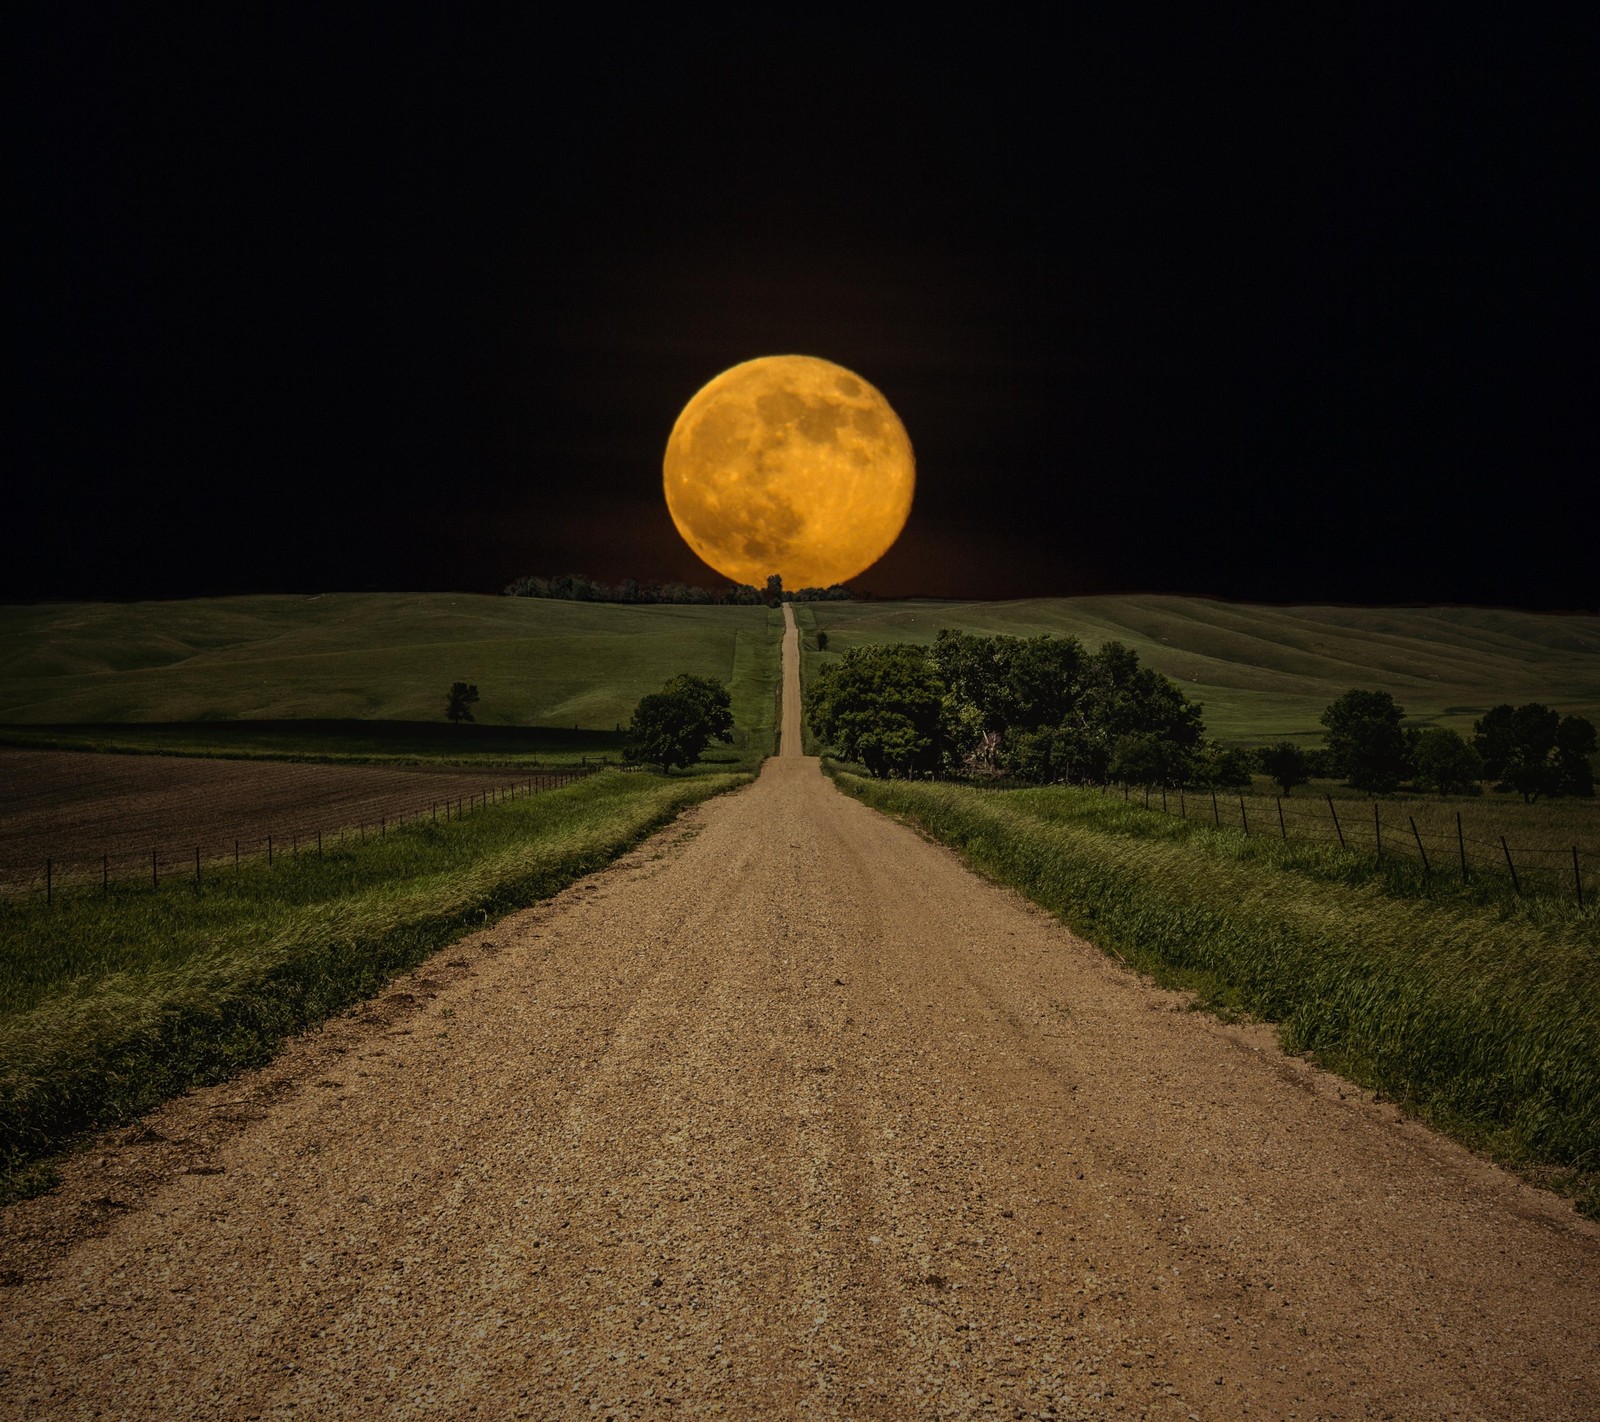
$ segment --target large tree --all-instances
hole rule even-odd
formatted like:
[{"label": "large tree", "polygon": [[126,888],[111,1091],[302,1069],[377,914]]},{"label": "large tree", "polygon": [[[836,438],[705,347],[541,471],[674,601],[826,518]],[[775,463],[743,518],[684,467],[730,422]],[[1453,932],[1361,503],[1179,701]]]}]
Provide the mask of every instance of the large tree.
[{"label": "large tree", "polygon": [[1513,708],[1509,703],[1496,706],[1475,723],[1475,746],[1488,776],[1522,794],[1529,804],[1542,794],[1591,796],[1595,791],[1589,757],[1596,748],[1595,727],[1585,718],[1562,715],[1541,703],[1529,703]]},{"label": "large tree", "polygon": [[1352,689],[1330,704],[1319,719],[1327,730],[1326,742],[1330,760],[1352,787],[1375,794],[1393,791],[1411,770],[1405,734],[1402,728],[1404,712],[1389,692]]},{"label": "large tree", "polygon": [[1427,727],[1417,736],[1413,750],[1416,774],[1419,781],[1443,795],[1467,790],[1482,775],[1483,767],[1479,755],[1457,732],[1441,727]]},{"label": "large tree", "polygon": [[670,678],[661,691],[641,698],[629,723],[626,756],[629,760],[659,765],[665,771],[695,763],[714,739],[730,743],[733,738],[733,722],[728,688],[710,679],[687,673]]},{"label": "large tree", "polygon": [[946,744],[942,716],[945,687],[925,649],[911,644],[882,644],[851,649],[839,661],[817,672],[808,702],[811,727],[844,758],[862,763],[872,776],[906,776],[934,771],[940,766]]}]

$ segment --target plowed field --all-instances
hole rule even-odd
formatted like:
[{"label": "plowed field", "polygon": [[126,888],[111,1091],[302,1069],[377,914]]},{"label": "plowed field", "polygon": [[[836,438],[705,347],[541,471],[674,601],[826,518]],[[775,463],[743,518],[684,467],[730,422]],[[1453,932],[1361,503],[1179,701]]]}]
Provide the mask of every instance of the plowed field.
[{"label": "plowed field", "polygon": [[58,879],[100,875],[107,855],[111,875],[148,874],[153,850],[161,870],[173,873],[192,865],[196,847],[206,861],[232,857],[236,840],[241,854],[261,853],[270,834],[278,851],[290,852],[313,842],[319,830],[327,836],[433,813],[460,800],[528,782],[516,772],[448,767],[378,767],[0,749],[0,882],[19,887],[42,877],[47,856]]}]

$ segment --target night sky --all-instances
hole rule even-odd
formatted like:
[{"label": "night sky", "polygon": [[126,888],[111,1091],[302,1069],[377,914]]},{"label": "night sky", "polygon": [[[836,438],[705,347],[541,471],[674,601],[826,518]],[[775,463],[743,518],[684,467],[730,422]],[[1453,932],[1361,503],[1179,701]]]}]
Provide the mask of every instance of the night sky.
[{"label": "night sky", "polygon": [[786,21],[679,8],[647,30],[621,8],[587,31],[488,22],[474,7],[379,6],[343,18],[223,5],[182,21],[145,7],[52,6],[8,14],[8,322],[18,363],[3,445],[7,533],[0,598],[127,597],[375,588],[495,591],[522,572],[723,582],[680,542],[661,502],[661,455],[676,412],[720,369],[760,354],[804,352],[849,366],[880,387],[904,420],[919,458],[918,499],[902,541],[855,584],[880,596],[1168,591],[1270,601],[1439,602],[1596,609],[1600,450],[1596,357],[1600,126],[1593,8],[1264,6],[1234,14],[1038,23],[910,9],[897,29],[808,6]]}]

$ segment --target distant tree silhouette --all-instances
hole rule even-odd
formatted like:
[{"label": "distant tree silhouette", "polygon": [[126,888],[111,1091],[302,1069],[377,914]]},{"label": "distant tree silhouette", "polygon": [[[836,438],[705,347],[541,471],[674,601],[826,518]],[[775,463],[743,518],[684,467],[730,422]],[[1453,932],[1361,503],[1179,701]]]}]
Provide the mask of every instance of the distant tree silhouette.
[{"label": "distant tree silhouette", "polygon": [[474,718],[471,708],[479,699],[478,687],[458,680],[450,688],[447,701],[446,716],[452,723],[473,722]]},{"label": "distant tree silhouette", "polygon": [[1285,741],[1273,746],[1262,748],[1258,753],[1258,762],[1263,770],[1280,788],[1285,796],[1289,796],[1294,786],[1307,784],[1311,775],[1306,754],[1300,747]]}]

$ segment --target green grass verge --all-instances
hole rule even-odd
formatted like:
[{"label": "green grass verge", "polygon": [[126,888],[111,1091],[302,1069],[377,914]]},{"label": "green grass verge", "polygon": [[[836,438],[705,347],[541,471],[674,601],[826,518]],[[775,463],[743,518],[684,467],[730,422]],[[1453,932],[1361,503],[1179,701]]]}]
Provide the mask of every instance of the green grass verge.
[{"label": "green grass verge", "polygon": [[[1123,642],[1203,706],[1208,733],[1225,740],[1251,743],[1288,738],[1310,745],[1322,742],[1321,711],[1352,686],[1393,692],[1411,719],[1471,734],[1473,720],[1496,703],[1539,701],[1600,722],[1600,617],[1470,608],[1271,607],[1188,597],[1130,595],[985,602],[916,601],[807,604],[804,643],[807,672],[855,646],[884,641],[931,642],[938,628],[1016,635],[1076,635],[1093,648],[1112,638]],[[828,651],[815,651],[815,631],[828,633]]]},{"label": "green grass verge", "polygon": [[221,874],[198,893],[189,885],[66,894],[54,905],[0,901],[0,1195],[22,1193],[49,1182],[38,1161],[80,1132],[125,1121],[163,1099],[196,1084],[216,1081],[269,1059],[283,1040],[360,1000],[463,933],[544,897],[608,861],[690,805],[746,782],[747,775],[707,772],[669,777],[611,771],[550,792],[491,806],[462,821],[412,824],[386,837],[311,856]]},{"label": "green grass verge", "polygon": [[901,816],[962,852],[980,871],[1025,893],[1091,940],[1166,984],[1195,991],[1203,1005],[1274,1022],[1287,1051],[1308,1053],[1346,1077],[1383,1093],[1504,1162],[1527,1167],[1575,1195],[1590,1214],[1600,1210],[1600,913],[1532,903],[1512,911],[1459,898],[1424,897],[1416,869],[1400,863],[1384,866],[1329,846],[1289,843],[1164,817],[1086,790],[996,792],[948,785],[874,781],[834,768],[840,786],[876,808]]}]

